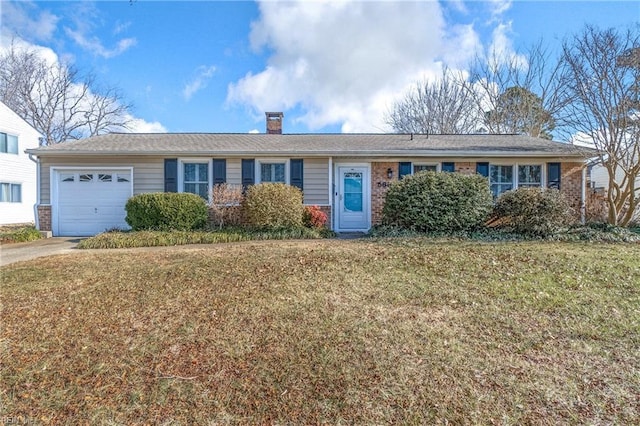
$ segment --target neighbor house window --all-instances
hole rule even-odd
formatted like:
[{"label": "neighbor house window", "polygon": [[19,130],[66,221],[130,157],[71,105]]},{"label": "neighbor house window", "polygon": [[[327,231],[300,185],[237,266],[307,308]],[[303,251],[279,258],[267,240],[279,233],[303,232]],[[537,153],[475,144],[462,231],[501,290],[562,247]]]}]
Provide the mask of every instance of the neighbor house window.
[{"label": "neighbor house window", "polygon": [[279,162],[267,163],[261,162],[260,165],[260,182],[282,183],[286,183],[286,162]]},{"label": "neighbor house window", "polygon": [[18,140],[17,136],[12,135],[5,133],[0,132],[0,152],[3,153],[18,154]]},{"label": "neighbor house window", "polygon": [[209,163],[183,163],[183,192],[193,193],[199,195],[206,200],[208,200],[209,182]]},{"label": "neighbor house window", "polygon": [[502,193],[513,189],[513,166],[509,165],[490,165],[489,173],[491,190],[494,197],[498,197]]},{"label": "neighbor house window", "polygon": [[0,202],[6,202],[19,203],[22,201],[21,196],[21,184],[8,183],[0,182]]},{"label": "neighbor house window", "polygon": [[413,164],[413,174],[424,171],[428,171],[437,172],[439,167],[435,164]]},{"label": "neighbor house window", "polygon": [[518,187],[542,187],[542,165],[518,165]]}]

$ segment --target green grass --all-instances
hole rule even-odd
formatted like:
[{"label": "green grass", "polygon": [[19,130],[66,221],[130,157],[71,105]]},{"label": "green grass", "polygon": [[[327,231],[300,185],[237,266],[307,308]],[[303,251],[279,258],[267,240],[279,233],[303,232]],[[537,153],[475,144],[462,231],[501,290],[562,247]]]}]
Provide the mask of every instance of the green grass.
[{"label": "green grass", "polygon": [[107,232],[82,240],[77,247],[81,249],[100,249],[168,246],[195,244],[202,244],[225,243],[260,240],[307,239],[319,239],[332,235],[331,231],[306,228],[291,228],[271,230],[250,230],[239,228],[208,231],[165,231]]},{"label": "green grass", "polygon": [[21,225],[11,226],[8,225],[0,227],[0,244],[11,243],[25,242],[37,240],[42,238],[42,236],[38,230],[32,225]]},{"label": "green grass", "polygon": [[5,415],[26,417],[53,424],[605,424],[636,424],[640,416],[640,245],[542,242],[498,243],[435,241],[417,238],[369,240],[264,241],[193,248],[188,247],[118,252],[85,251],[10,265],[2,269],[0,401]]}]

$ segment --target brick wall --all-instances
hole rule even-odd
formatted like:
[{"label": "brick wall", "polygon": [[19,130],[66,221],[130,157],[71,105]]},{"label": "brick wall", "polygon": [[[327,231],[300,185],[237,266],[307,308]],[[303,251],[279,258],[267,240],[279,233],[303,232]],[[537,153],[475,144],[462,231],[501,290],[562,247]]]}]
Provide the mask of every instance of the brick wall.
[{"label": "brick wall", "polygon": [[582,173],[583,163],[561,163],[561,179],[560,190],[567,198],[572,208],[575,210],[578,217],[580,216],[582,187]]},{"label": "brick wall", "polygon": [[51,206],[49,205],[38,205],[37,209],[39,228],[40,231],[52,231]]},{"label": "brick wall", "polygon": [[[371,217],[372,225],[380,224],[382,220],[382,210],[388,186],[391,183],[398,180],[399,168],[399,163],[395,162],[375,162],[371,164]],[[393,172],[393,177],[389,180],[387,173],[388,168],[391,168]]]},{"label": "brick wall", "polygon": [[327,215],[327,218],[326,227],[331,229],[333,224],[332,211],[331,206],[318,206],[319,209]]}]

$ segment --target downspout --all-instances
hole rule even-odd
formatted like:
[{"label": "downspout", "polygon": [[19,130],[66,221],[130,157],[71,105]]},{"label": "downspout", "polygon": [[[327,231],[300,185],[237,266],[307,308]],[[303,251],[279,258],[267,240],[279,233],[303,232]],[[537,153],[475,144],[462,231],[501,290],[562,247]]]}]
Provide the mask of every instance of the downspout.
[{"label": "downspout", "polygon": [[331,230],[335,230],[335,224],[334,217],[335,219],[334,204],[334,192],[333,173],[334,175],[333,166],[333,158],[329,157],[328,169],[329,179],[329,183],[328,187],[329,195],[329,202],[331,214]]},{"label": "downspout", "polygon": [[38,207],[41,201],[40,188],[40,164],[39,157],[34,159],[32,153],[28,153],[28,158],[36,164],[36,203],[33,207],[34,211],[35,226],[37,230],[40,230],[39,223]]},{"label": "downspout", "polygon": [[586,222],[586,191],[587,173],[587,169],[586,164],[582,169],[582,173],[581,196],[581,208],[580,206],[581,223],[584,225]]}]

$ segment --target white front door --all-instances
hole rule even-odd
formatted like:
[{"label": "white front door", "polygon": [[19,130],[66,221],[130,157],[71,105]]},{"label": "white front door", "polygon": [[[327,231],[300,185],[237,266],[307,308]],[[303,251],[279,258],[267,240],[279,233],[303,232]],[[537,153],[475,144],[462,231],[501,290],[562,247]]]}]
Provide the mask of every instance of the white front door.
[{"label": "white front door", "polygon": [[338,165],[336,176],[337,184],[336,205],[337,209],[336,222],[336,231],[367,231],[370,227],[370,189],[369,166],[346,166]]}]

